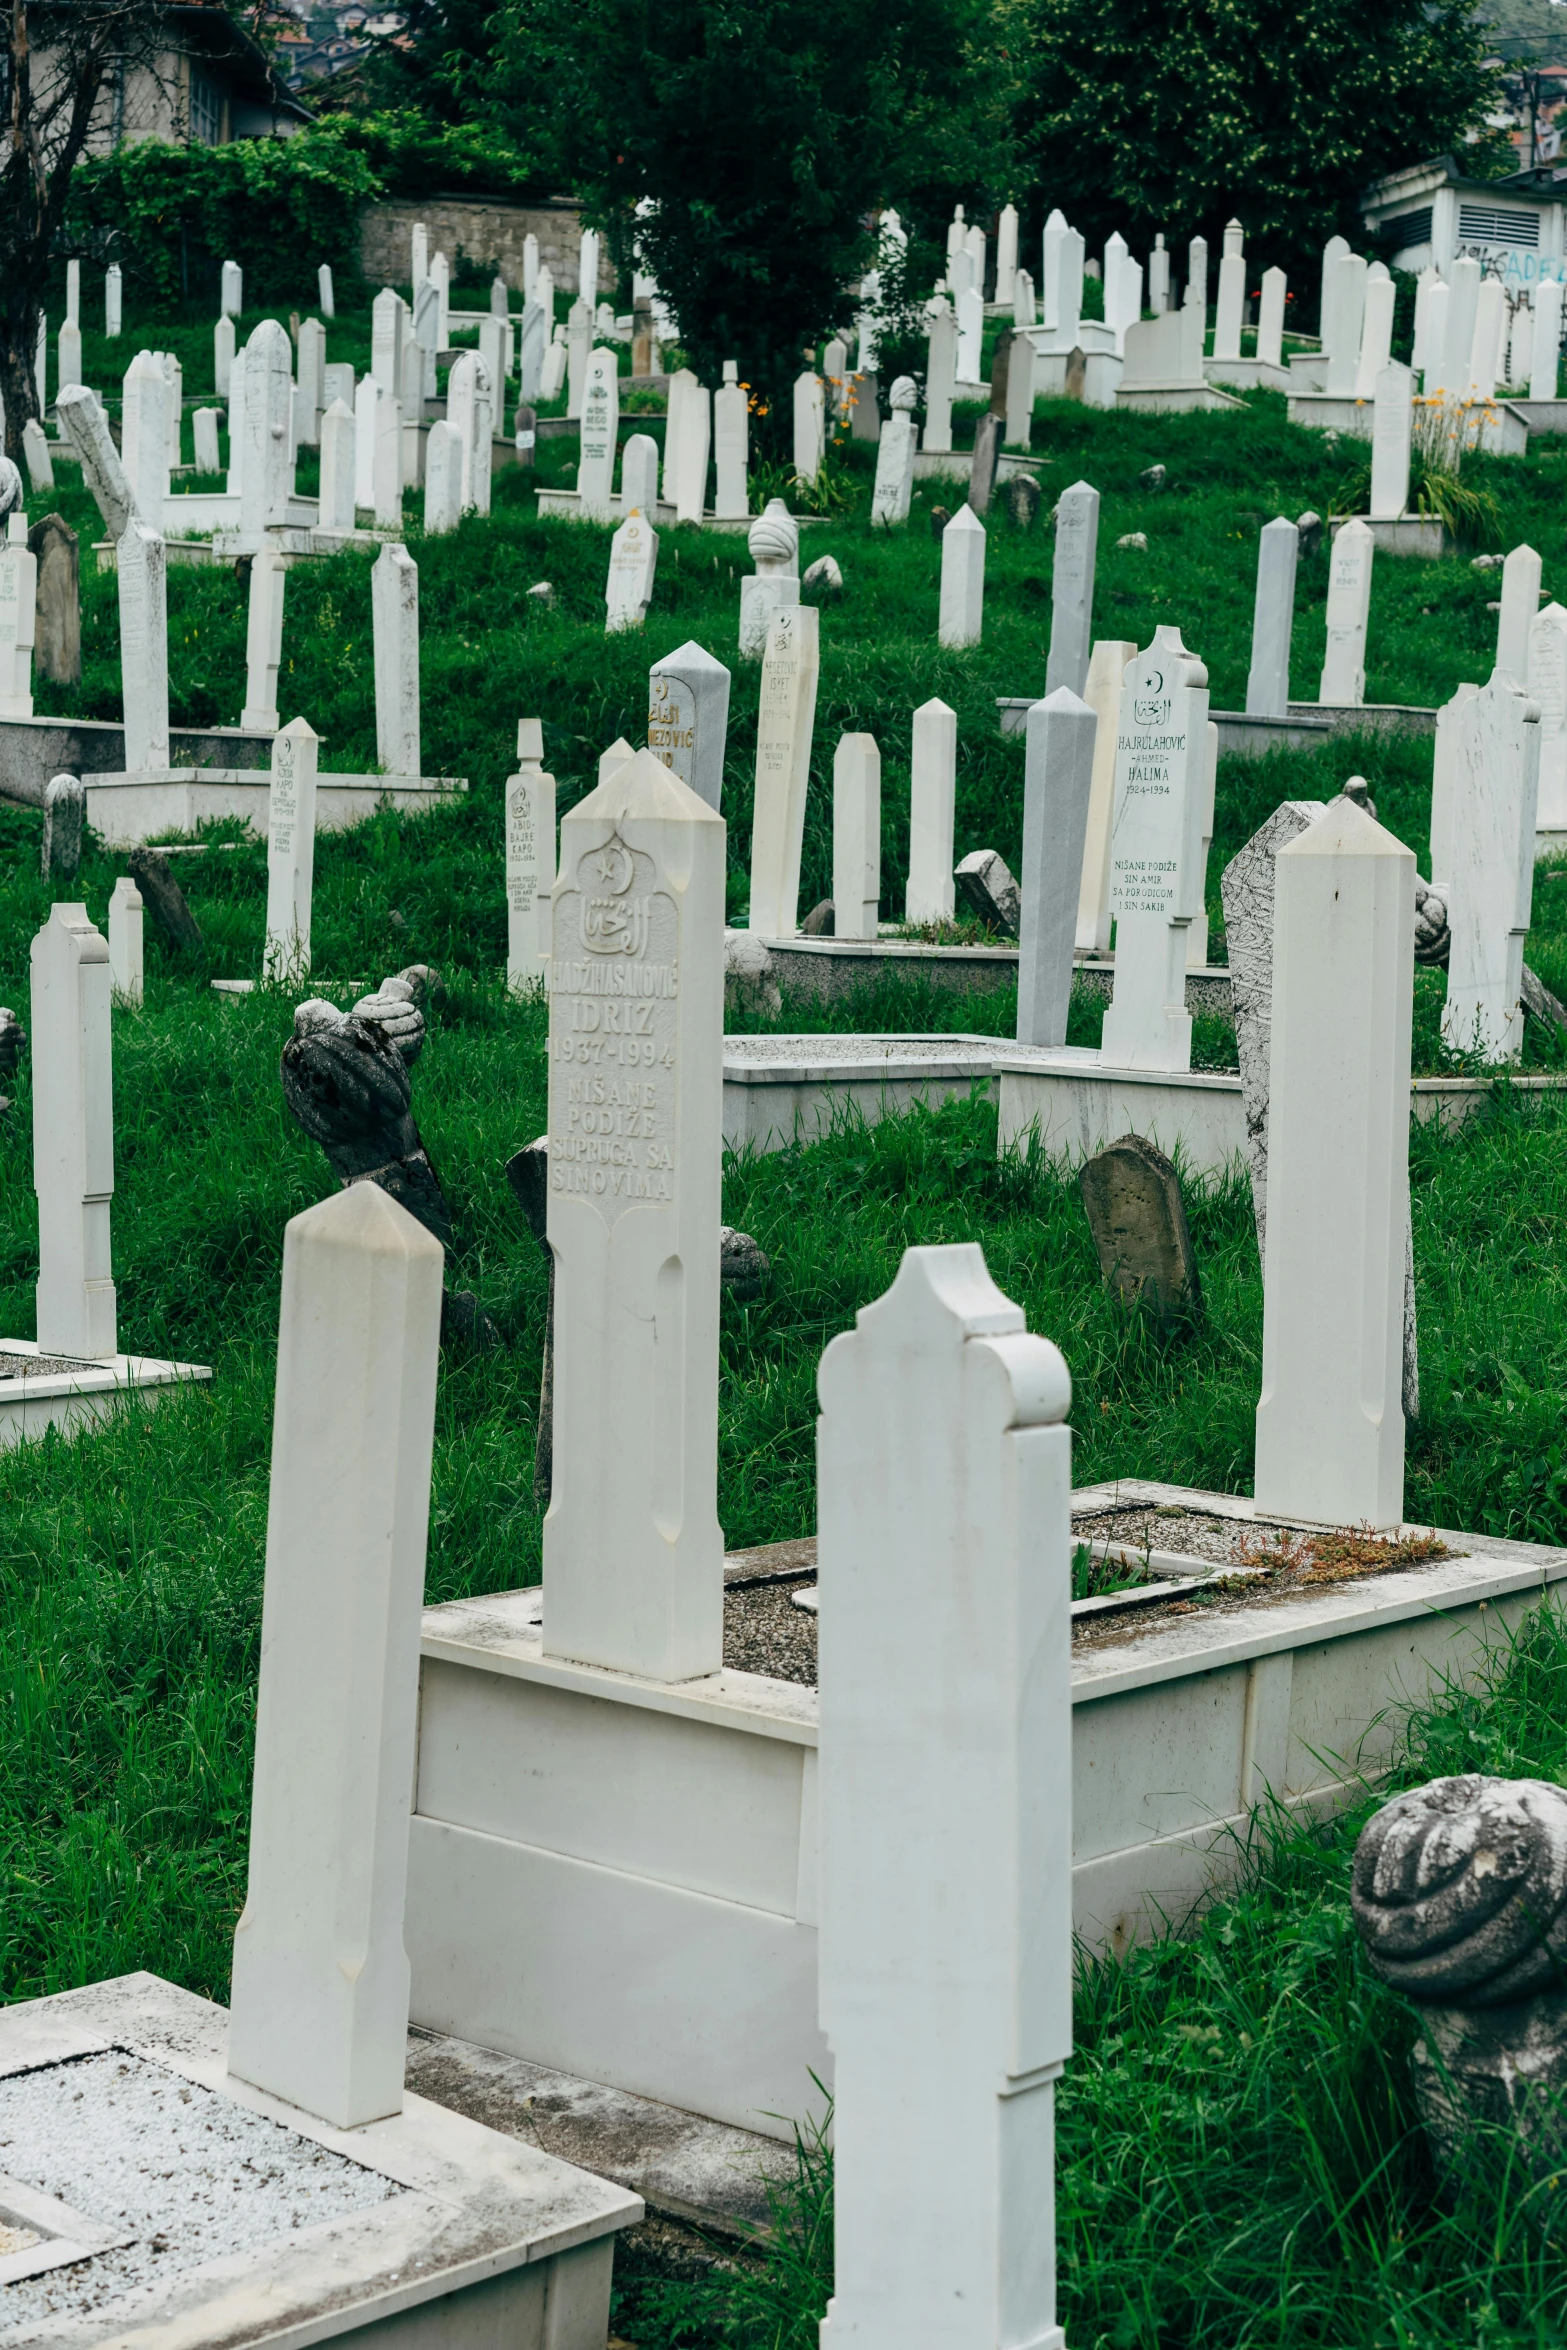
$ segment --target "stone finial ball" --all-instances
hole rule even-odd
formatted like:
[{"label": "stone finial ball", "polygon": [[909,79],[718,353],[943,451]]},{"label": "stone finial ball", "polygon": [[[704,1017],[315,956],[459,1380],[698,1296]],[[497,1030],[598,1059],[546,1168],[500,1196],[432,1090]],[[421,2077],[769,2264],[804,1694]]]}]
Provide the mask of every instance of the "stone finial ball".
[{"label": "stone finial ball", "polygon": [[25,500],[25,494],[21,473],[13,461],[0,454],[0,518],[22,508]]},{"label": "stone finial ball", "polygon": [[890,406],[895,411],[913,411],[917,404],[918,395],[917,384],[913,377],[906,375],[897,378],[892,384],[889,395]]},{"label": "stone finial ball", "polygon": [[774,499],[751,525],[748,534],[748,544],[751,555],[759,568],[773,568],[794,558],[798,550],[799,538],[798,527],[780,499]]},{"label": "stone finial ball", "polygon": [[1358,1839],[1352,1870],[1351,1907],[1372,1969],[1384,1982],[1416,1999],[1460,2008],[1487,2007],[1567,1985],[1567,1789],[1544,1781],[1466,1775],[1441,1778],[1396,1797],[1371,1817]]}]

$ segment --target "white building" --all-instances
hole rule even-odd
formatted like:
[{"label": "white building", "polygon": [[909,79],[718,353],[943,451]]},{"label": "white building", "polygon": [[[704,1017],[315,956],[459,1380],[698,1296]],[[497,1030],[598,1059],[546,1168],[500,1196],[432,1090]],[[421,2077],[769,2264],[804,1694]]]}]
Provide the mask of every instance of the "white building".
[{"label": "white building", "polygon": [[1567,167],[1546,166],[1495,181],[1467,178],[1452,156],[1443,156],[1388,175],[1371,184],[1360,201],[1368,235],[1389,267],[1417,273],[1432,262],[1446,279],[1459,255],[1473,256],[1488,273],[1501,276],[1512,291],[1521,291],[1545,278],[1567,276],[1564,254],[1564,212],[1567,208]]}]

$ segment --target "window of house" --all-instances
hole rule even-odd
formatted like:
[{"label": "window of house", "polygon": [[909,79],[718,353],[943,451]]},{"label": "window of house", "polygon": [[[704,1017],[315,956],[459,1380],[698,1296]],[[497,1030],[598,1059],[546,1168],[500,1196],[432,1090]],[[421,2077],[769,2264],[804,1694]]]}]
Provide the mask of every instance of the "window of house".
[{"label": "window of house", "polygon": [[189,97],[189,138],[192,143],[220,144],[222,103],[219,93],[211,81],[193,66],[190,72]]}]

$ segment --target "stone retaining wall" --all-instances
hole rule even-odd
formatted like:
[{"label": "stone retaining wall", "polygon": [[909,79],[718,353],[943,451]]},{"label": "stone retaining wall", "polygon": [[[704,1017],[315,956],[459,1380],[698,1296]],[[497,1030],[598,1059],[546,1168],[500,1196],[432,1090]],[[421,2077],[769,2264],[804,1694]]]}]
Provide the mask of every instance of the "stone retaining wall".
[{"label": "stone retaining wall", "polygon": [[[540,260],[549,267],[558,289],[576,295],[581,224],[579,207],[568,199],[552,199],[532,204],[440,195],[416,201],[387,201],[366,206],[360,215],[360,258],[365,277],[373,285],[407,285],[411,277],[411,228],[420,219],[427,225],[430,251],[444,250],[455,267],[459,254],[497,268],[518,289],[523,281],[523,244],[530,232],[538,239]],[[599,281],[601,294],[613,297],[615,273],[602,255]]]}]

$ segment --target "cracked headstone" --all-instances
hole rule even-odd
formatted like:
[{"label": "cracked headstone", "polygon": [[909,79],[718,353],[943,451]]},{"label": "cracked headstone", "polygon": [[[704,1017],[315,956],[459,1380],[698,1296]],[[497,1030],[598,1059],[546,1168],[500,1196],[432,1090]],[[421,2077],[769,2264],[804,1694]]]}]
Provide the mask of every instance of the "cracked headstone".
[{"label": "cracked headstone", "polygon": [[772,954],[763,941],[749,932],[725,929],[724,940],[725,1001],[727,1013],[776,1017],[782,1012],[781,991]]},{"label": "cracked headstone", "polygon": [[1201,1312],[1200,1280],[1177,1172],[1170,1160],[1142,1136],[1127,1134],[1086,1161],[1080,1175],[1080,1187],[1104,1281],[1122,1302],[1145,1304],[1164,1322]]},{"label": "cracked headstone", "polygon": [[1042,499],[1039,484],[1031,475],[1015,475],[1003,485],[1002,494],[1003,509],[1012,525],[1020,529],[1031,529],[1039,516]]},{"label": "cracked headstone", "polygon": [[998,852],[982,848],[970,853],[954,868],[955,891],[975,916],[1012,937],[1019,935],[1022,900],[1019,887]]},{"label": "cracked headstone", "polygon": [[833,899],[827,898],[816,903],[803,918],[800,926],[802,936],[827,937],[835,935],[835,909]]},{"label": "cracked headstone", "polygon": [[720,1281],[725,1292],[740,1303],[751,1303],[759,1299],[771,1269],[770,1261],[755,1240],[745,1232],[722,1225],[719,1233],[720,1255]]}]

